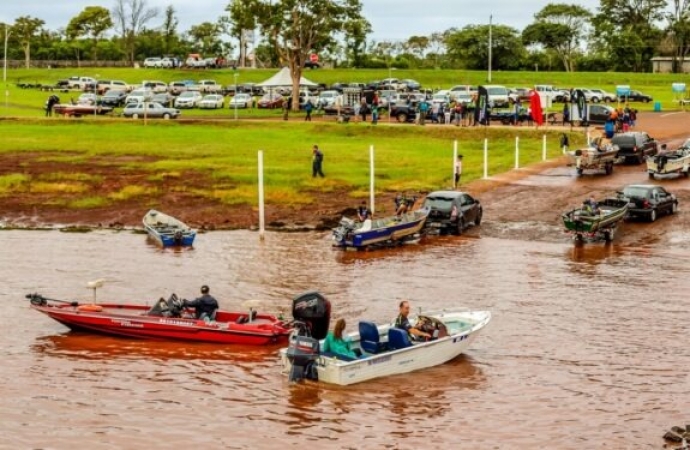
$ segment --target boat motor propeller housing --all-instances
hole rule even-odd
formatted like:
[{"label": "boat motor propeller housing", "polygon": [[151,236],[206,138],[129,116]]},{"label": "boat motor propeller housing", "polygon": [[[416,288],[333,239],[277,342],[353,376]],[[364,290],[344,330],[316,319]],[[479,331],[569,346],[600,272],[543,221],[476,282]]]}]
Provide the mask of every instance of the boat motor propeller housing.
[{"label": "boat motor propeller housing", "polygon": [[318,292],[310,291],[297,296],[293,300],[292,314],[295,321],[295,329],[292,333],[287,351],[287,357],[292,365],[289,376],[289,381],[298,381],[306,378],[316,380],[318,376],[315,365],[320,353],[319,340],[325,338],[329,328],[331,306],[329,301]]}]

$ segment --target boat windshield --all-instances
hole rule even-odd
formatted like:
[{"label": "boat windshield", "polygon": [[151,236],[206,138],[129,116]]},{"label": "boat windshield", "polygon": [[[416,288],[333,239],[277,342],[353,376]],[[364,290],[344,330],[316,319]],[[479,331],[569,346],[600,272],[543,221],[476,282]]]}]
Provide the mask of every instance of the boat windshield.
[{"label": "boat windshield", "polygon": [[623,192],[624,196],[627,197],[636,197],[645,198],[647,197],[648,189],[644,187],[630,186],[632,187],[626,187]]}]

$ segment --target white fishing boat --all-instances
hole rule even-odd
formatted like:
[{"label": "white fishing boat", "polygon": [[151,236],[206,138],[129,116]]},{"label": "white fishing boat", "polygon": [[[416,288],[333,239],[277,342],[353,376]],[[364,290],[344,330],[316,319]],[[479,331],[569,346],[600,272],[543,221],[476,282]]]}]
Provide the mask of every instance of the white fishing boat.
[{"label": "white fishing boat", "polygon": [[144,227],[150,237],[163,247],[178,246],[192,246],[196,235],[196,231],[192,229],[180,220],[171,216],[155,210],[149,210],[143,218],[142,221]]},{"label": "white fishing boat", "polygon": [[349,385],[387,376],[411,372],[443,364],[464,353],[491,319],[491,313],[487,311],[443,311],[421,314],[416,318],[411,318],[411,324],[421,320],[428,331],[433,330],[434,338],[425,342],[411,342],[406,331],[396,328],[392,324],[376,325],[370,322],[359,322],[359,332],[349,334],[352,348],[363,356],[356,359],[319,351],[323,346],[323,336],[308,336],[300,332],[293,332],[289,347],[281,350],[280,354],[284,373],[289,374],[290,380],[311,379],[338,385]]}]

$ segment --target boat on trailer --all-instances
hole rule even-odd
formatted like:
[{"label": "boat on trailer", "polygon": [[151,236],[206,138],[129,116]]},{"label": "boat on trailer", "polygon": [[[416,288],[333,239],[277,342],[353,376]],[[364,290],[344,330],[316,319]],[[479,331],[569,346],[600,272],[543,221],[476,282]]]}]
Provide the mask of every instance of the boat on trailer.
[{"label": "boat on trailer", "polygon": [[329,326],[323,323],[316,327],[312,324],[320,315],[314,312],[326,299],[318,293],[312,292],[293,299],[294,330],[290,337],[289,346],[280,351],[282,367],[291,382],[309,379],[339,385],[349,385],[387,376],[406,373],[443,364],[464,353],[492,318],[490,311],[473,311],[447,310],[421,314],[411,320],[434,337],[426,342],[413,342],[409,337],[407,331],[397,328],[392,324],[377,325],[373,322],[359,321],[358,332],[348,334],[353,350],[362,356],[355,358],[321,351]]},{"label": "boat on trailer", "polygon": [[149,236],[160,245],[164,247],[181,246],[192,246],[196,235],[196,231],[192,229],[183,222],[176,218],[153,209],[148,211],[142,220],[143,225]]},{"label": "boat on trailer", "polygon": [[429,213],[428,209],[420,209],[396,216],[392,216],[379,219],[366,219],[362,223],[343,216],[338,227],[333,230],[334,246],[345,248],[360,249],[377,246],[395,245],[412,241],[418,240]]},{"label": "boat on trailer", "polygon": [[625,219],[628,213],[629,204],[627,199],[618,197],[619,198],[608,198],[598,201],[599,212],[594,213],[590,211],[584,206],[574,209],[562,214],[562,219],[566,232],[572,235],[577,240],[582,240],[586,238],[593,240],[602,239],[609,241],[613,240],[615,233],[620,222]]}]

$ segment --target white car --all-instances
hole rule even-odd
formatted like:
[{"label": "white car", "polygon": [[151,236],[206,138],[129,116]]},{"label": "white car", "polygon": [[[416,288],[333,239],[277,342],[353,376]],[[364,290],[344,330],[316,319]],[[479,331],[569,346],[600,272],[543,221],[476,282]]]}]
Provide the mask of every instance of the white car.
[{"label": "white car", "polygon": [[145,101],[150,101],[153,96],[153,91],[149,89],[145,89],[139,88],[141,89],[136,89],[131,92],[125,99],[125,104],[132,103],[137,103]]},{"label": "white car", "polygon": [[246,93],[239,93],[232,97],[229,103],[228,108],[250,108],[253,104],[253,99],[251,95]]},{"label": "white car", "polygon": [[216,109],[224,107],[224,96],[217,94],[211,94],[203,97],[198,106],[201,109]]},{"label": "white car", "polygon": [[333,105],[335,103],[336,99],[339,95],[338,91],[332,90],[325,90],[327,91],[322,91],[319,95],[316,106],[322,108]]},{"label": "white car", "polygon": [[437,92],[432,96],[432,104],[434,103],[443,104],[447,106],[450,102],[451,100],[450,95],[450,91],[448,90],[441,90]]},{"label": "white car", "polygon": [[180,114],[179,110],[172,108],[168,108],[156,102],[143,102],[139,103],[126,105],[123,111],[123,116],[127,118],[137,119],[140,118],[160,118],[164,119],[177,118]]},{"label": "white car", "polygon": [[168,92],[168,84],[162,81],[156,80],[145,80],[143,83],[143,87],[151,89],[154,93],[163,93]]},{"label": "white car", "polygon": [[144,67],[147,68],[157,68],[162,67],[162,58],[158,57],[149,57],[144,60]]},{"label": "white car", "polygon": [[197,91],[188,91],[183,92],[175,99],[174,106],[176,108],[193,108],[198,107],[203,98],[201,94]]}]

